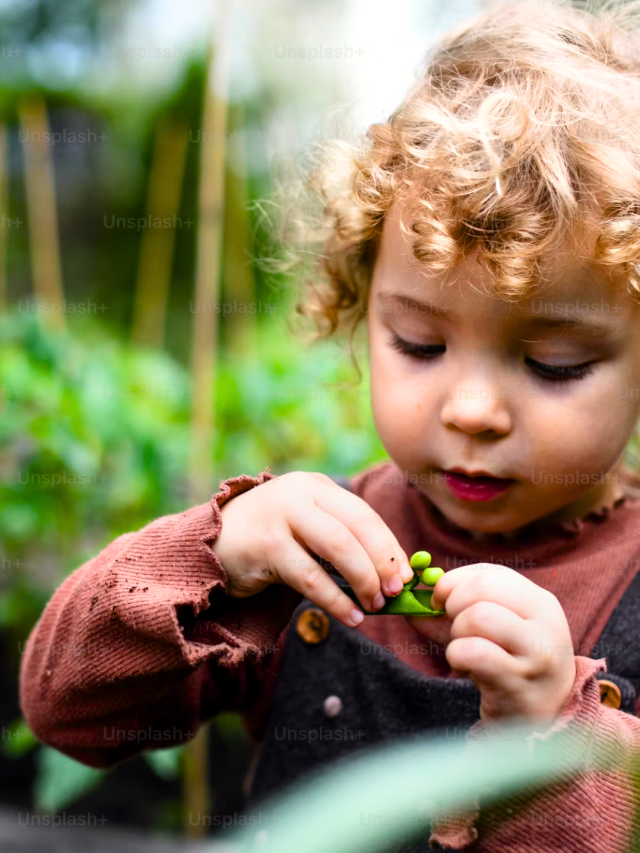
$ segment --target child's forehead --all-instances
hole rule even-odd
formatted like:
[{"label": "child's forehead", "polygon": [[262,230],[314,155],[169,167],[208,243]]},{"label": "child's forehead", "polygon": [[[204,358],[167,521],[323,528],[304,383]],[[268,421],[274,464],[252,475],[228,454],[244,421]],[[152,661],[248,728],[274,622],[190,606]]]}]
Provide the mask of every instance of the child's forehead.
[{"label": "child's forehead", "polygon": [[[512,315],[530,311],[532,302],[544,300],[554,305],[563,302],[571,304],[581,302],[584,311],[609,311],[612,304],[627,300],[640,311],[640,305],[631,298],[627,291],[627,276],[620,270],[598,263],[595,254],[599,230],[585,218],[581,226],[565,232],[552,250],[542,253],[538,261],[536,277],[528,294],[516,300],[510,300],[505,307]],[[373,278],[374,287],[388,284],[391,280],[405,291],[411,289],[435,296],[441,294],[464,296],[470,293],[478,293],[506,303],[495,291],[494,277],[488,265],[481,262],[481,244],[477,243],[465,253],[454,267],[446,270],[435,270],[414,256],[413,245],[417,235],[411,230],[412,210],[406,202],[393,204],[385,218]]]}]

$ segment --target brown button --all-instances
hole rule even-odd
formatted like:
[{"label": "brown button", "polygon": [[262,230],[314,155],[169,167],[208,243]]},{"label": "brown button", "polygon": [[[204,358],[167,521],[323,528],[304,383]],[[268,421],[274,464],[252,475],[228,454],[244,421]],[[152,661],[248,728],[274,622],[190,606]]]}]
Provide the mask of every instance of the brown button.
[{"label": "brown button", "polygon": [[622,699],[620,689],[616,684],[609,680],[603,679],[599,679],[600,693],[600,698],[601,704],[617,709],[620,708]]},{"label": "brown button", "polygon": [[329,620],[326,614],[321,610],[317,608],[306,608],[297,619],[296,630],[298,634],[306,643],[317,644],[326,639],[329,631]]}]

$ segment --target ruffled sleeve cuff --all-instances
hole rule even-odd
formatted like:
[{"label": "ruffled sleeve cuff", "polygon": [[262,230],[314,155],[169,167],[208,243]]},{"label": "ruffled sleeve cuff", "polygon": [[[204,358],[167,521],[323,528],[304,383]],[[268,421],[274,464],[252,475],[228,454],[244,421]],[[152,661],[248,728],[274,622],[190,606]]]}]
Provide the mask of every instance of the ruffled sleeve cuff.
[{"label": "ruffled sleeve cuff", "polygon": [[[606,659],[596,660],[582,656],[575,656],[576,673],[572,690],[563,709],[551,725],[541,732],[535,731],[526,738],[530,751],[534,755],[536,743],[547,740],[565,730],[575,721],[579,726],[579,730],[585,739],[585,758],[587,754],[590,728],[596,725],[600,707],[600,691],[595,672],[606,671]],[[477,799],[469,808],[452,813],[439,812],[432,818],[432,831],[429,842],[432,850],[463,849],[473,843],[478,837],[478,830],[476,824],[480,815],[479,801]],[[486,727],[482,721],[478,721],[467,732],[467,742],[471,743],[486,739],[492,727]],[[514,812],[518,811],[519,797],[510,798],[510,804]],[[522,805],[526,803],[526,797],[522,796]]]},{"label": "ruffled sleeve cuff", "polygon": [[234,666],[244,659],[254,663],[268,653],[276,651],[278,638],[289,622],[295,608],[303,598],[302,594],[288,586],[280,584],[270,585],[260,593],[241,599],[226,595],[227,574],[220,560],[210,546],[217,538],[222,530],[221,508],[234,497],[275,477],[268,468],[256,477],[243,475],[225,480],[220,484],[218,492],[210,498],[213,520],[205,543],[215,566],[216,583],[209,589],[208,606],[199,613],[181,614],[181,620],[186,638],[193,643],[219,646],[219,663],[225,666]]}]

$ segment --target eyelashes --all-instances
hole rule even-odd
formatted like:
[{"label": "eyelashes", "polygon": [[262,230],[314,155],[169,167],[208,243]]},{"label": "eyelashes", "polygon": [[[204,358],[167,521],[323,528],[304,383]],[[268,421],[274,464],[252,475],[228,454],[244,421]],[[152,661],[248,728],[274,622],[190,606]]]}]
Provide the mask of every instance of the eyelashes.
[{"label": "eyelashes", "polygon": [[573,366],[562,366],[548,365],[529,358],[524,360],[537,372],[543,380],[554,382],[559,382],[584,379],[588,375],[594,372],[589,363]]},{"label": "eyelashes", "polygon": [[425,359],[427,359],[446,351],[445,345],[424,345],[406,341],[394,334],[392,341],[392,346],[403,354]]},{"label": "eyelashes", "polygon": [[[593,372],[590,363],[572,366],[564,366],[548,365],[527,357],[525,361],[542,381],[556,383],[584,379]],[[430,360],[446,351],[446,345],[434,345],[418,344],[402,339],[394,333],[390,344],[393,348],[405,355],[420,360]]]}]

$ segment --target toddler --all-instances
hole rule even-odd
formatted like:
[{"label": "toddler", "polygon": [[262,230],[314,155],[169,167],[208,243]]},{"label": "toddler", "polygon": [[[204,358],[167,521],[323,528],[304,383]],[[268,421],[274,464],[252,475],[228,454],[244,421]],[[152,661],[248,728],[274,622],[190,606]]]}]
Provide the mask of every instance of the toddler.
[{"label": "toddler", "polygon": [[[609,737],[624,750],[640,746],[640,650],[635,636],[640,612],[640,478],[623,463],[640,414],[640,55],[637,4],[611,6],[598,14],[546,0],[495,6],[451,32],[432,50],[417,83],[388,121],[371,126],[363,145],[350,147],[351,179],[341,187],[326,157],[313,181],[322,193],[327,231],[313,285],[306,288],[297,310],[316,321],[320,337],[367,324],[374,422],[390,459],[346,479],[307,472],[244,474],[224,481],[210,501],[121,536],[60,584],[29,638],[21,668],[21,704],[27,723],[41,740],[89,766],[106,768],[147,748],[186,743],[208,719],[225,709],[240,712],[257,748],[246,790],[251,807],[282,791],[288,783],[376,743],[435,730],[472,738],[498,722],[518,719],[535,725],[532,746],[573,726]],[[622,852],[632,833],[632,781],[621,771],[577,776],[536,798],[514,797],[508,805],[479,808],[436,821],[411,850]],[[445,573],[435,586],[434,603],[447,613],[439,618],[375,614],[413,575],[407,556],[426,548]],[[361,608],[339,588],[351,583]]]}]

